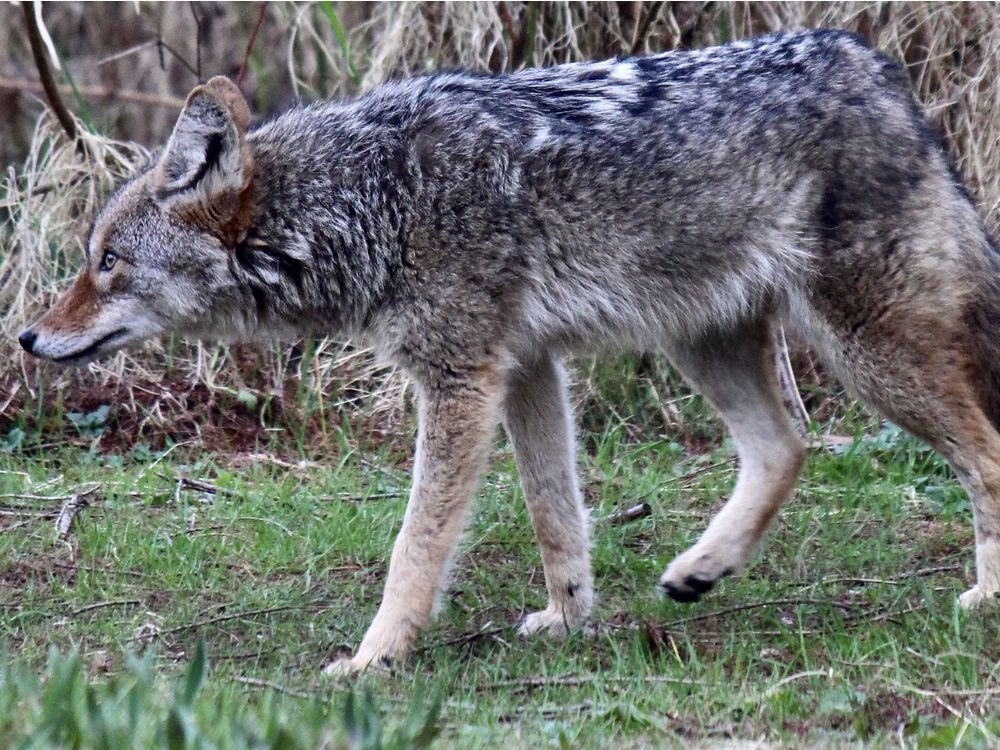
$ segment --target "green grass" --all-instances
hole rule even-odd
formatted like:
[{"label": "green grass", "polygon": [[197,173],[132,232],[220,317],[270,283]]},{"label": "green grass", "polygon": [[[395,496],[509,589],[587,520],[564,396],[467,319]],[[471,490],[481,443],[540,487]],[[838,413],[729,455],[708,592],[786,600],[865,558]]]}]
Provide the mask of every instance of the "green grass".
[{"label": "green grass", "polygon": [[[742,740],[785,746],[995,747],[1000,735],[1000,643],[995,610],[972,614],[958,610],[955,599],[973,579],[973,540],[967,500],[943,463],[919,443],[854,413],[838,426],[856,441],[836,451],[813,450],[799,490],[783,511],[755,565],[694,606],[657,598],[652,587],[668,561],[695,540],[732,485],[735,469],[728,443],[716,440],[698,451],[670,439],[637,441],[619,420],[593,426],[581,464],[593,517],[594,561],[599,597],[595,632],[558,642],[518,640],[518,618],[545,605],[542,572],[509,450],[499,441],[437,621],[397,673],[365,675],[354,685],[323,680],[320,665],[358,643],[379,602],[388,554],[405,506],[408,458],[402,451],[345,449],[326,460],[293,467],[260,459],[250,465],[182,445],[160,455],[140,447],[128,456],[108,456],[70,445],[26,453],[23,439],[0,449],[0,641],[9,653],[0,676],[0,747],[411,747],[440,731],[437,747],[729,747]],[[52,514],[70,493],[97,486],[66,539],[57,539]],[[652,504],[652,515],[624,525],[608,523],[610,513],[642,501]],[[181,475],[209,482],[220,490],[214,495],[177,484]],[[698,429],[707,437],[719,431],[708,419]],[[82,434],[101,426],[77,424]]]}]

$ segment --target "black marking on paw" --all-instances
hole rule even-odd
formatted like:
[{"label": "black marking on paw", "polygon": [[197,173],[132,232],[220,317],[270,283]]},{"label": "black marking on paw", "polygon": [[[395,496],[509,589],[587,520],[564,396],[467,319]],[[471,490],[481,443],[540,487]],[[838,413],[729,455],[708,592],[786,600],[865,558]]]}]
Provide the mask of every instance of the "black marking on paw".
[{"label": "black marking on paw", "polygon": [[710,591],[715,586],[715,580],[710,580],[702,579],[692,575],[688,575],[684,580],[684,585],[700,594]]},{"label": "black marking on paw", "polygon": [[575,584],[570,583],[567,587],[567,593],[571,598],[575,596],[575,591],[577,590],[578,586]]},{"label": "black marking on paw", "polygon": [[390,656],[382,655],[384,656],[379,657],[379,662],[381,666],[387,669],[391,669],[393,665],[393,662]]},{"label": "black marking on paw", "polygon": [[699,600],[701,595],[700,593],[678,587],[670,583],[664,583],[660,582],[659,588],[674,601],[685,603],[695,602]]},{"label": "black marking on paw", "polygon": [[711,590],[715,584],[715,580],[708,580],[689,575],[684,579],[683,584],[679,586],[672,583],[662,581],[658,584],[660,589],[675,601],[684,603],[695,602],[701,598],[701,595]]}]

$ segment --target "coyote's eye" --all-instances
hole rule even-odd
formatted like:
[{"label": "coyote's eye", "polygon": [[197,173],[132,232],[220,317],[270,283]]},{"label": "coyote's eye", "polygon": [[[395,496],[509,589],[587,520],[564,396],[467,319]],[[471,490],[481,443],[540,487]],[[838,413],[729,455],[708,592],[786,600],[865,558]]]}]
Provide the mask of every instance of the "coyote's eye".
[{"label": "coyote's eye", "polygon": [[111,271],[118,259],[118,257],[113,251],[108,250],[103,253],[100,265],[100,270],[104,272]]}]

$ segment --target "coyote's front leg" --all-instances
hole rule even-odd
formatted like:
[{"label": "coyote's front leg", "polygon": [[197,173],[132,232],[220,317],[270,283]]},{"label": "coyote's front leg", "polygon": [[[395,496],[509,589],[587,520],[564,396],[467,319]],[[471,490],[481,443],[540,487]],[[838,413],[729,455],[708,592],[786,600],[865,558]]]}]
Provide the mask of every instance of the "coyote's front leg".
[{"label": "coyote's front leg", "polygon": [[466,382],[419,390],[419,429],[411,493],[402,527],[393,549],[382,603],[355,656],[335,661],[324,670],[328,674],[344,674],[362,670],[370,665],[385,666],[406,655],[420,630],[429,623],[451,557],[460,533],[498,421],[502,390],[498,373],[490,370]]}]

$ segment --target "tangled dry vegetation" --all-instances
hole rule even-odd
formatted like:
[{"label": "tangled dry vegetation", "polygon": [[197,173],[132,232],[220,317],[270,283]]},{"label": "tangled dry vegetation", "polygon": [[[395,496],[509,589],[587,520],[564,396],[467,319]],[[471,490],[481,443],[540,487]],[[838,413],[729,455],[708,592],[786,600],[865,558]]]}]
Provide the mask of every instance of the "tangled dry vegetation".
[{"label": "tangled dry vegetation", "polygon": [[[400,380],[375,369],[364,353],[330,340],[261,348],[168,342],[121,355],[78,372],[60,372],[24,359],[13,349],[17,331],[52,300],[79,262],[88,224],[110,189],[148,157],[145,146],[163,141],[187,89],[218,71],[234,75],[246,63],[245,88],[258,113],[266,116],[300,98],[351,95],[389,78],[446,67],[464,67],[498,72],[581,59],[708,45],[782,29],[830,26],[854,31],[905,64],[918,94],[994,232],[1000,223],[1000,95],[995,72],[1000,61],[1000,25],[994,5],[983,3],[686,3],[671,2],[271,3],[265,5],[214,3],[182,4],[62,4],[44,7],[45,22],[63,62],[61,84],[67,107],[77,115],[80,145],[71,144],[42,104],[22,33],[20,9],[9,5],[0,9],[0,113],[6,124],[2,154],[9,163],[0,183],[0,440],[14,428],[45,435],[47,415],[88,411],[114,399],[124,441],[151,435],[206,438],[204,412],[215,412],[217,424],[239,427],[227,439],[258,441],[270,424],[326,422],[326,410],[363,401],[369,430],[391,425],[401,414]],[[584,398],[601,399],[601,385],[588,376]],[[263,22],[249,55],[246,50],[259,11]]]}]

